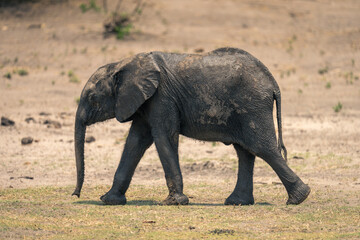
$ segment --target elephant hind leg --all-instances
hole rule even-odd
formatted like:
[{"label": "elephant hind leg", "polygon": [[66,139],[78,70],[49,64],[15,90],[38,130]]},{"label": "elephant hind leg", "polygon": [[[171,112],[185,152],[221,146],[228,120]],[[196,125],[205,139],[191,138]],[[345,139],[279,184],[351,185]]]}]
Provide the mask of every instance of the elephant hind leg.
[{"label": "elephant hind leg", "polygon": [[253,189],[253,172],[254,166],[255,156],[246,150],[238,144],[234,144],[234,147],[237,153],[238,157],[238,173],[237,182],[235,188],[233,192],[225,201],[225,205],[250,205],[254,204]]},{"label": "elephant hind leg", "polygon": [[253,128],[249,128],[245,130],[246,132],[245,136],[250,136],[244,139],[244,147],[250,152],[266,161],[272,168],[276,173],[282,182],[286,189],[289,197],[287,204],[299,204],[305,200],[308,196],[310,192],[310,187],[303,182],[290,168],[281,154],[281,152],[278,147],[275,130],[271,114],[267,115],[254,121]]},{"label": "elephant hind leg", "polygon": [[287,204],[294,204],[296,205],[301,203],[307,198],[310,193],[310,187],[303,182],[291,169],[287,164],[280,152],[277,148],[272,148],[271,150],[267,149],[265,152],[260,152],[258,156],[265,160],[272,168],[276,173],[285,187],[287,191],[288,195],[288,199]]}]

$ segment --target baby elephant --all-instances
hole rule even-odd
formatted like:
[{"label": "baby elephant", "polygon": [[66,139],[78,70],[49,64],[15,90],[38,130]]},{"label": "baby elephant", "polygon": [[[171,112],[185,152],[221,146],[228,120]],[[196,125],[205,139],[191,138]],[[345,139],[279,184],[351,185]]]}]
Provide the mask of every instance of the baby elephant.
[{"label": "baby elephant", "polygon": [[[155,143],[164,171],[169,194],[164,203],[169,205],[188,204],[189,200],[183,193],[183,183],[178,153],[179,134],[203,141],[217,141],[233,145],[238,155],[238,177],[235,189],[224,203],[228,205],[245,205],[254,204],[253,189],[253,171],[255,155],[262,158],[272,167],[286,188],[288,195],[287,204],[299,204],[305,200],[310,193],[310,189],[289,167],[286,162],[286,151],[282,138],[281,111],[281,100],[279,87],[268,69],[257,59],[245,51],[234,48],[221,48],[202,55],[155,52],[143,53],[99,68],[90,78],[83,89],[76,115],[75,128],[75,150],[77,173],[77,185],[73,194],[79,197],[84,179],[84,141],[86,126],[116,117],[119,122],[133,121],[131,126],[120,162],[115,174],[112,187],[101,199],[106,204],[116,205],[126,203],[125,195],[137,165],[146,150]],[[274,99],[276,103],[278,133],[278,141],[273,120]]]}]

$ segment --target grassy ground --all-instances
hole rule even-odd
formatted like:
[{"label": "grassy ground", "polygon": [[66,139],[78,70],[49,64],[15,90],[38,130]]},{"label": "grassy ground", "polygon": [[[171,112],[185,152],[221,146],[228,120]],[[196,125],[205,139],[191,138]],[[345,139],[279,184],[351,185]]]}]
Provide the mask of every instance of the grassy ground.
[{"label": "grassy ground", "polygon": [[0,239],[140,239],[269,239],[359,239],[360,209],[356,200],[360,198],[360,193],[348,191],[344,194],[340,191],[330,189],[326,191],[314,188],[310,198],[300,206],[285,206],[286,199],[285,192],[282,186],[277,184],[257,185],[255,191],[256,204],[252,206],[226,206],[222,205],[225,198],[232,190],[218,186],[198,183],[186,186],[186,193],[190,198],[191,203],[187,206],[163,206],[159,204],[165,197],[167,192],[166,187],[137,185],[132,185],[127,193],[128,204],[124,206],[105,206],[98,200],[100,195],[108,190],[108,186],[101,186],[85,188],[80,199],[69,197],[73,189],[69,187],[54,188],[50,187],[19,189],[8,189],[0,190]]}]

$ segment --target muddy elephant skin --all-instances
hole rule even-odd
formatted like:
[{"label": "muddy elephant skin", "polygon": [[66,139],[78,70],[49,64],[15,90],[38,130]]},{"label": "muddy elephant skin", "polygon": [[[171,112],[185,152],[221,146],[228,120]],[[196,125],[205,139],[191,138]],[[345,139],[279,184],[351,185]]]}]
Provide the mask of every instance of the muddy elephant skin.
[{"label": "muddy elephant skin", "polygon": [[[189,200],[183,193],[183,183],[178,154],[179,134],[192,138],[205,141],[217,141],[233,145],[238,155],[238,176],[235,189],[225,201],[226,205],[248,205],[254,203],[253,190],[253,172],[255,155],[261,158],[272,167],[282,182],[288,194],[287,204],[299,204],[306,199],[311,189],[290,169],[286,162],[286,150],[282,138],[281,109],[281,97],[279,87],[268,69],[257,59],[243,50],[232,48],[221,48],[205,54],[183,54],[158,52],[142,53],[119,62],[106,65],[98,69],[90,78],[82,91],[75,121],[75,150],[77,173],[77,185],[73,194],[79,197],[84,179],[84,139],[87,126],[99,122],[114,118],[121,122],[133,121],[131,126],[120,162],[115,174],[112,187],[101,199],[106,204],[116,205],[126,203],[125,194],[128,188],[136,167],[146,150],[155,143],[164,171],[169,194],[164,203],[169,205],[176,204],[188,204]],[[277,140],[273,117],[274,100],[276,104],[278,132]]]}]

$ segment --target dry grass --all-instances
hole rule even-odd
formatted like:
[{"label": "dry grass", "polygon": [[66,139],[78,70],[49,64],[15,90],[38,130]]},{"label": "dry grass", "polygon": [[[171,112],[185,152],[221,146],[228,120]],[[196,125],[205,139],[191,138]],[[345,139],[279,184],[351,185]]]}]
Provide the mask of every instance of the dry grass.
[{"label": "dry grass", "polygon": [[[191,204],[187,206],[163,206],[159,204],[166,195],[167,191],[165,187],[135,185],[130,188],[127,195],[128,204],[124,206],[105,206],[98,200],[100,194],[105,193],[109,186],[101,186],[85,188],[82,198],[78,199],[70,197],[72,187],[60,188],[51,187],[20,189],[8,189],[0,191],[0,239],[7,239],[137,239],[199,239],[203,238],[218,239],[338,239],[356,239],[360,237],[359,227],[359,218],[360,207],[357,203],[348,199],[359,199],[360,193],[355,191],[344,194],[339,191],[325,191],[314,189],[310,199],[299,206],[285,206],[284,192],[282,185],[262,185],[255,188],[256,205],[252,206],[226,206],[222,205],[225,196],[229,194],[232,189],[225,189],[219,186],[204,184],[187,185],[187,193],[190,198]],[[265,202],[271,198],[271,203]]]}]

